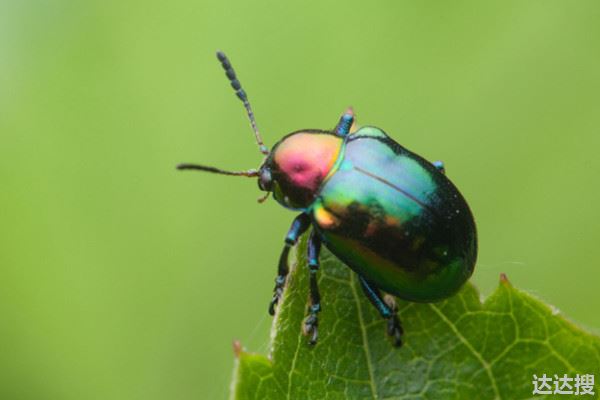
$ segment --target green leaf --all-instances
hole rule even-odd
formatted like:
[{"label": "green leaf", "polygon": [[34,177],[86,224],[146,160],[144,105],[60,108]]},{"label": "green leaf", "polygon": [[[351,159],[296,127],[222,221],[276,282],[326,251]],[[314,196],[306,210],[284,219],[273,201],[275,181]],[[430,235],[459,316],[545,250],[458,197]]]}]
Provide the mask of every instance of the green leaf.
[{"label": "green leaf", "polygon": [[[402,348],[394,348],[385,332],[385,323],[364,296],[354,273],[324,249],[319,279],[323,310],[320,314],[319,343],[312,348],[301,331],[308,297],[308,269],[305,257],[306,243],[305,237],[297,247],[297,262],[290,274],[285,294],[272,328],[271,350],[269,357],[238,350],[231,392],[232,399],[455,399],[506,399],[545,398],[541,395],[533,395],[533,375],[594,374],[597,382],[600,378],[600,338],[582,330],[563,318],[555,310],[529,295],[516,289],[503,277],[493,294],[482,303],[475,287],[469,283],[456,295],[446,301],[430,304],[421,304],[398,301],[399,313],[405,332]],[[597,398],[599,390],[596,382],[595,396],[587,395],[579,398]],[[565,399],[569,395],[553,395]]]}]

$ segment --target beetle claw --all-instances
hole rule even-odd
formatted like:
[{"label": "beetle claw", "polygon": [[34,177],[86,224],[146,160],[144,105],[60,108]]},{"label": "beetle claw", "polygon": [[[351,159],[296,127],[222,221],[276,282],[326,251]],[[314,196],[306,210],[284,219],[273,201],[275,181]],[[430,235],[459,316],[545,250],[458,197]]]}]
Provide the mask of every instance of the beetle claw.
[{"label": "beetle claw", "polygon": [[318,330],[317,326],[315,326],[312,328],[313,332],[311,338],[309,341],[309,344],[314,346],[317,343],[318,339]]},{"label": "beetle claw", "polygon": [[271,316],[274,316],[275,312],[275,306],[277,305],[278,301],[278,297],[275,295],[271,301],[269,305],[269,307],[268,311]]}]

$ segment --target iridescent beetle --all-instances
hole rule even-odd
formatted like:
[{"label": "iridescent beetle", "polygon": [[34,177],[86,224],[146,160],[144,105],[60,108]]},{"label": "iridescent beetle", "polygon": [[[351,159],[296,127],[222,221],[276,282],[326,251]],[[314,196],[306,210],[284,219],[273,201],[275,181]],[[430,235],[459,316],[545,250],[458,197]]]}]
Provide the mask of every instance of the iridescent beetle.
[{"label": "iridescent beetle", "polygon": [[269,151],[261,139],[250,104],[227,57],[221,52],[216,53],[235,92],[246,108],[260,150],[265,157],[259,169],[236,172],[195,164],[180,164],[177,169],[192,169],[227,175],[257,177],[259,189],[268,193],[258,201],[263,202],[271,192],[276,201],[285,207],[300,213],[294,220],[287,235],[279,263],[274,292],[269,309],[271,316],[282,295],[288,272],[288,253],[299,237],[312,225],[313,229],[308,240],[308,262],[310,270],[310,304],[303,328],[311,344],[316,344],[318,336],[318,314],[321,309],[317,278],[321,243],[356,273],[365,295],[388,323],[387,331],[396,346],[401,346],[402,329],[393,299],[381,296],[383,291],[409,301],[420,302],[434,302],[444,299],[456,292],[473,273],[477,252],[476,228],[472,214],[464,198],[446,176],[442,162],[431,163],[397,143],[378,127],[366,126],[354,131],[354,115],[352,109],[346,110],[333,130],[304,129],[286,135]]}]

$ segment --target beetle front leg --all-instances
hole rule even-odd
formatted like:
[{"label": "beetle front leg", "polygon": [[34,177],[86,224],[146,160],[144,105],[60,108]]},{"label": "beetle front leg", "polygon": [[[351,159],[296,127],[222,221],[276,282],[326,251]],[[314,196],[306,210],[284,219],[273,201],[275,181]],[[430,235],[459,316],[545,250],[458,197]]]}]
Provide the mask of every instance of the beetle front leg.
[{"label": "beetle front leg", "polygon": [[402,338],[403,330],[401,326],[400,321],[397,315],[397,311],[395,302],[386,302],[383,298],[379,289],[374,285],[359,275],[359,280],[362,288],[366,296],[379,312],[382,317],[386,319],[388,324],[387,331],[388,335],[392,337],[396,347],[400,347],[402,344]]},{"label": "beetle front leg", "polygon": [[304,322],[304,326],[303,329],[305,334],[310,337],[309,344],[314,345],[318,339],[318,314],[321,310],[319,288],[318,290],[317,274],[319,267],[319,257],[321,246],[321,238],[316,234],[313,228],[308,244],[308,261],[310,272],[310,304],[308,308],[308,315]]},{"label": "beetle front leg", "polygon": [[278,274],[275,280],[274,294],[269,306],[269,315],[275,315],[275,307],[282,296],[286,280],[289,270],[288,261],[288,257],[290,249],[297,241],[300,235],[307,230],[311,223],[310,218],[308,214],[302,213],[295,218],[285,238],[285,245],[280,256],[278,267]]}]

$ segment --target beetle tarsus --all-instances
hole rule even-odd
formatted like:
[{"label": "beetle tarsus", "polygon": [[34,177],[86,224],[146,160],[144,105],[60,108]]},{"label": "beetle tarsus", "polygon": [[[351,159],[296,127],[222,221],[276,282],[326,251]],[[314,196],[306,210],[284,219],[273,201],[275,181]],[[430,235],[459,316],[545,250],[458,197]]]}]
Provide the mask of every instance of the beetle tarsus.
[{"label": "beetle tarsus", "polygon": [[286,243],[280,257],[278,269],[278,274],[275,280],[275,284],[273,296],[272,300],[270,302],[268,311],[271,316],[275,315],[275,308],[282,296],[288,272],[289,272],[288,263],[288,256],[291,245],[286,242]]},{"label": "beetle tarsus", "polygon": [[387,320],[387,331],[388,335],[392,338],[394,346],[398,348],[402,346],[402,336],[404,332],[402,327],[401,322],[397,314],[398,310],[397,304],[395,298],[390,295],[385,295],[383,299],[385,303],[391,311],[391,316]]},{"label": "beetle tarsus", "polygon": [[310,305],[308,309],[309,314],[304,323],[304,331],[305,335],[310,336],[309,344],[315,345],[318,339],[318,314],[321,310],[319,289],[318,288],[317,275],[319,268],[319,257],[321,246],[321,238],[313,230],[310,235],[308,242],[308,264],[310,271]]},{"label": "beetle tarsus", "polygon": [[402,347],[402,340],[403,330],[398,317],[395,313],[392,317],[387,320],[387,331],[388,335],[392,338],[394,347]]},{"label": "beetle tarsus", "polygon": [[375,285],[359,275],[358,278],[364,293],[383,318],[387,319],[387,333],[392,339],[394,343],[394,346],[399,347],[402,345],[402,338],[403,330],[401,326],[400,321],[397,315],[397,306],[395,300],[392,296],[387,295],[383,298],[381,291]]},{"label": "beetle tarsus", "polygon": [[306,336],[310,336],[309,341],[309,345],[315,345],[318,340],[318,317],[316,313],[312,314],[312,312],[306,319],[304,323],[303,331]]},{"label": "beetle tarsus", "polygon": [[278,275],[276,279],[275,278],[276,285],[275,285],[273,297],[269,305],[269,313],[272,317],[275,313],[275,308],[283,294],[283,290],[285,283],[286,279],[286,275]]},{"label": "beetle tarsus", "polygon": [[320,304],[318,303],[316,304],[312,304],[309,308],[309,314],[306,318],[304,322],[303,331],[304,335],[309,336],[309,345],[315,345],[318,340],[318,326],[319,322],[318,317],[318,312],[320,312]]}]

